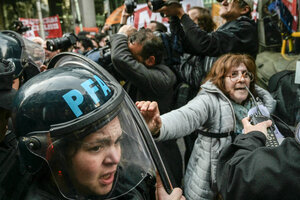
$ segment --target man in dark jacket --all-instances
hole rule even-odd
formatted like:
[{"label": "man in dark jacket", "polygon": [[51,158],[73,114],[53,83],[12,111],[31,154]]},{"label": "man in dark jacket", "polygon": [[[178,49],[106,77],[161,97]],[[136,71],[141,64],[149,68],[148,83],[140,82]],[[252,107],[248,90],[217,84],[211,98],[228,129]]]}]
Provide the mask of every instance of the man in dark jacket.
[{"label": "man in dark jacket", "polygon": [[213,32],[209,33],[203,30],[192,21],[190,17],[186,14],[180,4],[174,3],[164,6],[160,9],[158,11],[171,17],[170,28],[172,32],[182,38],[185,51],[192,54],[216,57],[226,53],[247,53],[255,58],[258,51],[258,43],[257,28],[255,23],[251,18],[251,13],[253,6],[253,0],[218,0],[221,2],[220,15],[225,21],[226,23]]},{"label": "man in dark jacket", "polygon": [[249,117],[242,120],[244,126],[245,134],[238,135],[233,143],[223,150],[218,162],[217,175],[217,183],[219,191],[224,200],[229,199],[265,200],[299,199],[300,193],[300,143],[299,139],[300,131],[300,122],[298,125],[298,131],[296,131],[296,138],[287,138],[277,147],[265,147],[267,129],[272,123],[270,120],[253,126],[249,123]]},{"label": "man in dark jacket", "polygon": [[127,81],[124,87],[134,102],[141,100],[158,101],[162,113],[172,110],[171,109],[173,98],[173,88],[176,82],[176,76],[168,66],[161,64],[164,48],[161,39],[153,34],[149,29],[142,29],[132,35],[128,39],[126,32],[134,28],[128,25],[124,25],[119,31],[119,33],[111,36],[110,40],[111,44],[111,56],[114,67],[123,77]]},{"label": "man in dark jacket", "polygon": [[[126,81],[124,87],[134,102],[142,100],[151,101],[157,101],[162,113],[165,113],[171,110],[173,101],[173,94],[176,81],[176,76],[168,66],[161,64],[163,57],[163,44],[161,39],[148,29],[142,29],[136,32],[132,26],[124,25],[120,29],[118,34],[112,35],[110,39],[111,45],[111,58],[115,69]],[[176,186],[181,185],[181,180],[183,175],[182,168],[182,164],[180,152],[175,139],[167,142],[157,143],[158,148],[164,161],[168,171],[174,177]]]}]

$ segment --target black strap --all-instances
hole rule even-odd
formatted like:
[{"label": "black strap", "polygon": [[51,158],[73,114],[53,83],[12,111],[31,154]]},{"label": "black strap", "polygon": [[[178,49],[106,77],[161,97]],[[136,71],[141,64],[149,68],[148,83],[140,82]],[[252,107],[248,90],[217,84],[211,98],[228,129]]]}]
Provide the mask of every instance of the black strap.
[{"label": "black strap", "polygon": [[235,136],[235,135],[234,131],[232,131],[225,133],[214,133],[201,130],[197,129],[199,130],[194,131],[198,134],[200,134],[207,137],[216,138],[222,138],[230,136],[234,138]]},{"label": "black strap", "polygon": [[10,130],[9,129],[6,133],[5,137],[4,137],[3,141],[6,145],[10,147],[15,147],[13,148],[17,147],[17,139],[14,133]]}]

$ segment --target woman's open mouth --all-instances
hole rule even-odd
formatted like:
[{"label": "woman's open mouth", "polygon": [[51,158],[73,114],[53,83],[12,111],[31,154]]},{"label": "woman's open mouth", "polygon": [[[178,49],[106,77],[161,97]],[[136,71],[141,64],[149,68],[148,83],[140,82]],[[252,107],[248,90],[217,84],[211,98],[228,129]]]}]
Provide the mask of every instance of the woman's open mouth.
[{"label": "woman's open mouth", "polygon": [[106,175],[103,175],[99,178],[99,182],[104,185],[108,185],[112,183],[114,180],[115,171],[113,171],[113,172],[105,174]]}]

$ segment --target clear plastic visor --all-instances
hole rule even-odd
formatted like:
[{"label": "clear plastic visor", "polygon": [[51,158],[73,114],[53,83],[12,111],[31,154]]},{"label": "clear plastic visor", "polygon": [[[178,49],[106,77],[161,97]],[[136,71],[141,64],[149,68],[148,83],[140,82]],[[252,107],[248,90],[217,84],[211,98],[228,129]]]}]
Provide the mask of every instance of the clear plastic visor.
[{"label": "clear plastic visor", "polygon": [[45,52],[42,46],[37,43],[36,43],[25,38],[24,37],[24,42],[25,48],[23,49],[21,57],[37,67],[40,72],[40,68],[43,64],[45,60]]}]

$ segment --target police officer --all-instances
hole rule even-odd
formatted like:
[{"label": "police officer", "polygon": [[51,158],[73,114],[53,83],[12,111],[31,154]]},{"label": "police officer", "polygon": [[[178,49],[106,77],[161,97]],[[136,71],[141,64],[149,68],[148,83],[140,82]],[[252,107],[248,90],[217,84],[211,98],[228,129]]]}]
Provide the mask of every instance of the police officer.
[{"label": "police officer", "polygon": [[[51,69],[36,76],[23,85],[16,95],[14,107],[15,115],[13,119],[15,127],[15,132],[19,139],[19,146],[23,163],[30,172],[35,173],[35,178],[25,199],[150,199],[155,199],[155,170],[153,149],[149,149],[149,144],[155,144],[145,138],[145,125],[130,99],[114,78],[94,62],[78,54],[70,53],[63,53],[53,58],[49,64]],[[159,199],[185,199],[181,195],[181,189],[173,190],[172,196],[162,192],[161,187],[158,187],[158,194],[163,196]]]},{"label": "police officer", "polygon": [[28,181],[30,177],[28,173],[23,173],[20,169],[20,165],[18,157],[17,140],[15,136],[12,131],[11,118],[12,112],[12,108],[13,100],[16,94],[16,90],[12,88],[15,70],[15,66],[13,62],[0,58],[0,172],[0,189],[1,193],[0,198],[3,199],[20,199],[22,195],[26,188],[22,182]]},{"label": "police officer", "polygon": [[42,47],[38,44],[23,37],[19,34],[13,31],[6,30],[0,32],[0,58],[2,58],[13,62],[16,67],[14,77],[14,83],[13,88],[18,89],[21,85],[34,76],[40,73],[41,69],[39,68],[43,65],[45,57],[45,53]]},{"label": "police officer", "polygon": [[15,71],[15,67],[13,63],[8,61],[1,58],[0,59],[0,142],[3,140],[7,131],[8,125],[8,121],[11,115],[12,103],[16,92],[17,91],[12,88],[13,80],[13,75]]}]

